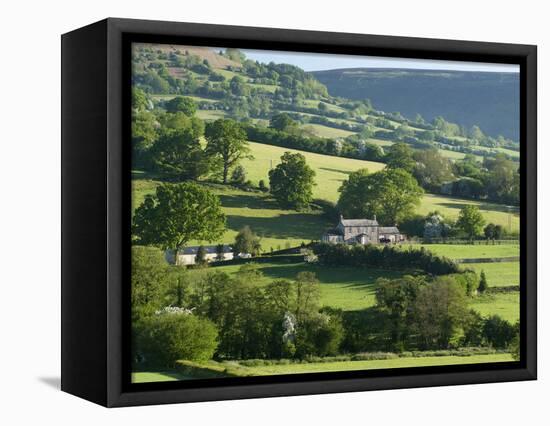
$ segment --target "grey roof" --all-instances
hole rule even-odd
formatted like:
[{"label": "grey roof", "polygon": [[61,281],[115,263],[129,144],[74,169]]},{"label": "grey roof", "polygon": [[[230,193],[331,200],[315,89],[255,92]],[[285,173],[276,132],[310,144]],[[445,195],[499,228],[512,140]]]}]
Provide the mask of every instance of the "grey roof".
[{"label": "grey roof", "polygon": [[377,220],[363,219],[341,219],[340,222],[341,222],[343,226],[350,227],[372,226],[378,226],[378,224]]},{"label": "grey roof", "polygon": [[378,228],[379,232],[379,234],[399,234],[399,231],[397,227],[393,226],[394,227],[380,227]]},{"label": "grey roof", "polygon": [[[181,249],[178,253],[181,255],[196,255],[198,250],[199,246],[190,246],[192,247],[187,247],[182,250]],[[213,245],[209,246],[204,246],[207,255],[208,254],[216,254],[217,252],[217,247],[216,245]],[[229,253],[233,252],[233,251],[232,247],[228,245],[224,245],[223,248],[223,252],[225,253]]]},{"label": "grey roof", "polygon": [[334,235],[338,236],[342,235],[342,232],[340,230],[332,228],[334,229],[325,230],[325,235]]}]

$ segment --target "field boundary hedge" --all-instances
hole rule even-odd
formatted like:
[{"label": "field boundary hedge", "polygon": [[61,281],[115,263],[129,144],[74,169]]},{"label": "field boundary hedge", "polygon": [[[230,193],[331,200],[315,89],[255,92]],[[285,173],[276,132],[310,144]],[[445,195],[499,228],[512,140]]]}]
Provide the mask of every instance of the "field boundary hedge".
[{"label": "field boundary hedge", "polygon": [[491,263],[512,262],[519,261],[521,257],[517,256],[512,256],[508,257],[488,258],[472,258],[454,259],[456,263],[462,264],[477,263]]},{"label": "field boundary hedge", "polygon": [[216,363],[202,364],[185,360],[176,361],[176,370],[180,373],[186,376],[190,376],[194,378],[206,379],[213,378],[238,377],[250,375],[237,367],[233,368],[230,366]]}]

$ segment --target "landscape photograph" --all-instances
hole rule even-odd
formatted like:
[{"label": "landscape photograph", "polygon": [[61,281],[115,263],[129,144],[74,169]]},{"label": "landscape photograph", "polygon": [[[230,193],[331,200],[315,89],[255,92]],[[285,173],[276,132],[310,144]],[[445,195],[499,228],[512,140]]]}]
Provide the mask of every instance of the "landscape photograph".
[{"label": "landscape photograph", "polygon": [[131,362],[133,383],[372,370],[519,361],[520,277],[520,203],[519,66],[514,65],[161,44],[133,43],[131,59]]}]

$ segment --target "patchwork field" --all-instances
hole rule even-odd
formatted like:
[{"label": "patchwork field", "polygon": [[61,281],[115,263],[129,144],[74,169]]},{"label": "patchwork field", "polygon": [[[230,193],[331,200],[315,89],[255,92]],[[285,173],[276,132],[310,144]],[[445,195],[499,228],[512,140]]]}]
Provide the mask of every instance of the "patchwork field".
[{"label": "patchwork field", "polygon": [[[335,225],[324,217],[320,211],[299,212],[281,209],[267,193],[249,192],[226,186],[205,183],[220,199],[227,218],[227,230],[222,238],[216,242],[232,243],[237,233],[243,226],[248,225],[261,237],[262,251],[267,252],[297,245],[319,239],[322,231]],[[347,310],[362,309],[374,305],[374,283],[378,277],[392,275],[399,276],[399,272],[337,268],[330,269],[302,264],[281,264],[273,263],[260,265],[264,278],[264,283],[279,278],[293,278],[299,271],[314,268],[322,284],[322,303]],[[305,156],[308,163],[316,172],[315,198],[337,201],[337,190],[350,172],[365,167],[374,172],[385,167],[380,163],[348,159],[299,151]],[[467,204],[477,204],[488,220],[505,226],[512,225],[512,230],[518,230],[520,218],[514,213],[509,213],[504,206],[426,194],[418,212],[425,213],[436,210],[447,216],[456,218],[460,209]],[[436,253],[453,259],[474,258],[494,258],[519,256],[519,244],[488,245],[484,244],[468,245],[430,244],[425,247]],[[249,143],[255,159],[242,161],[249,178],[255,185],[261,178],[268,182],[268,171],[278,164],[280,156],[286,151],[298,151],[258,143]],[[485,296],[472,302],[472,307],[484,315],[499,314],[514,322],[519,316],[519,295],[514,293]],[[519,264],[515,262],[500,263],[484,263],[463,265],[479,272],[485,270],[490,287],[519,285]],[[133,208],[137,207],[148,193],[153,193],[158,182],[136,172],[133,182]],[[236,273],[238,266],[226,266],[227,273]],[[205,242],[193,241],[189,245],[201,244]]]}]

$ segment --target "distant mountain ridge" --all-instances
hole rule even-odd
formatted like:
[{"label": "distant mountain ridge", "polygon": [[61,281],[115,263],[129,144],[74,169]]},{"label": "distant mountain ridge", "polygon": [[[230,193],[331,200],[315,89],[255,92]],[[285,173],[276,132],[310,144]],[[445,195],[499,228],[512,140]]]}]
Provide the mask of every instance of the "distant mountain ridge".
[{"label": "distant mountain ridge", "polygon": [[398,111],[408,118],[414,119],[417,113],[421,114],[425,120],[432,120],[437,115],[468,128],[477,124],[485,133],[494,137],[501,135],[519,141],[519,74],[513,73],[479,72],[435,70],[375,68],[354,68],[311,72],[322,83],[327,86],[329,93],[333,96],[338,96],[354,99],[370,99],[376,109],[391,112]]}]

